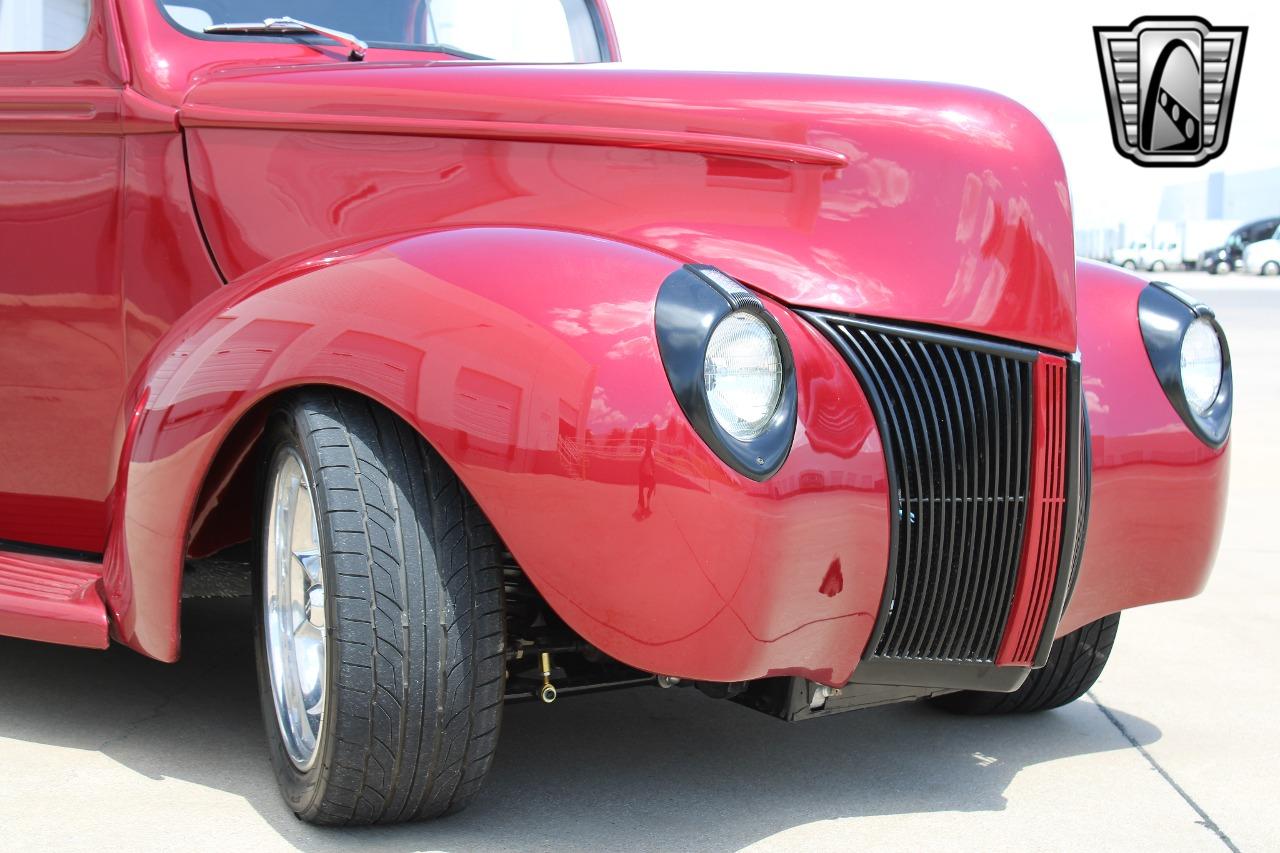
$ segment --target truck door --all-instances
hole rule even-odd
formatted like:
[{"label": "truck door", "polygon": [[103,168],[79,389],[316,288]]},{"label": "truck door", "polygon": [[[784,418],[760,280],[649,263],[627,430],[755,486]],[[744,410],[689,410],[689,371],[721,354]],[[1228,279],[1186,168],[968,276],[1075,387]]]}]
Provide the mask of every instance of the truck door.
[{"label": "truck door", "polygon": [[113,484],[124,379],[118,225],[122,186],[121,79],[107,32],[103,0],[5,0],[0,3],[0,540],[102,552],[106,533],[106,502]]}]

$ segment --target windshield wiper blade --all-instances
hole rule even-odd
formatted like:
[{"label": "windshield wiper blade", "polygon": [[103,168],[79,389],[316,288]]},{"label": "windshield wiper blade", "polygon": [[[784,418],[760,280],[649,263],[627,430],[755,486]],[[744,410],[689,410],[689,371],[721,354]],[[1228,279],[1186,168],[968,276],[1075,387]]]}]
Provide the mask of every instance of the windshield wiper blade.
[{"label": "windshield wiper blade", "polygon": [[285,16],[281,17],[268,18],[261,22],[215,24],[204,28],[206,34],[241,35],[303,34],[308,33],[323,36],[339,44],[348,50],[348,58],[351,62],[364,60],[368,47],[367,43],[351,34]]}]

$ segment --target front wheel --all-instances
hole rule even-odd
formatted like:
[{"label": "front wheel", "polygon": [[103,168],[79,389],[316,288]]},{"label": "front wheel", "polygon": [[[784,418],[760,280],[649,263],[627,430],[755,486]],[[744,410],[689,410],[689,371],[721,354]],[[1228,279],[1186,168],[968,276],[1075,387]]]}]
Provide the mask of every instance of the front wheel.
[{"label": "front wheel", "polygon": [[1047,663],[1040,669],[1031,672],[1021,687],[1012,693],[965,691],[944,695],[930,701],[953,713],[976,715],[1035,712],[1060,707],[1081,697],[1090,689],[1102,672],[1114,643],[1120,617],[1117,613],[1102,618],[1054,641]]},{"label": "front wheel", "polygon": [[1262,275],[1267,276],[1273,276],[1280,275],[1280,262],[1270,261],[1263,265],[1261,272]]},{"label": "front wheel", "polygon": [[344,392],[312,391],[291,396],[276,409],[268,425],[260,522],[260,579],[255,585],[258,675],[270,757],[286,801],[303,821],[331,825],[386,823],[429,818],[464,807],[478,792],[496,747],[505,687],[501,566],[495,533],[448,467],[408,426],[384,409]]}]

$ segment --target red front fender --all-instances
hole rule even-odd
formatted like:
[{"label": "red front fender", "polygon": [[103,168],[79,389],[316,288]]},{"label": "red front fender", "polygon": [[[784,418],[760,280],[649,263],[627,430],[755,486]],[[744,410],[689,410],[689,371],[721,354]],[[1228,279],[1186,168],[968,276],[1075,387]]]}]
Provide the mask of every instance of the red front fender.
[{"label": "red front fender", "polygon": [[660,284],[682,261],[656,252],[590,236],[535,229],[463,228],[408,237],[297,265],[258,281],[233,284],[202,304],[161,342],[139,386],[149,394],[125,470],[125,503],[113,530],[106,577],[119,639],[145,653],[168,661],[178,655],[181,572],[193,508],[210,462],[239,419],[262,399],[287,387],[315,384],[343,386],[380,401],[414,426],[452,464],[549,604],[582,636],[613,657],[651,671],[724,682],[792,672],[839,685],[847,680],[873,625],[885,578],[889,528],[884,463],[869,406],[847,367],[817,332],[778,304],[768,304],[792,343],[800,392],[800,421],[793,450],[780,472],[762,484],[745,479],[724,465],[695,434],[676,404],[654,342],[653,305]]}]

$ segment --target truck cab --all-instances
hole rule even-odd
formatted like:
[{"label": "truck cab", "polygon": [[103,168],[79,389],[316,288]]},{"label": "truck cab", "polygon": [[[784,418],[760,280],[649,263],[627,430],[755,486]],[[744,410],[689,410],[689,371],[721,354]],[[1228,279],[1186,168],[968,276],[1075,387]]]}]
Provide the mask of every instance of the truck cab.
[{"label": "truck cab", "polygon": [[1113,251],[1109,259],[1111,263],[1129,270],[1149,269],[1149,257],[1152,253],[1152,246],[1147,240],[1135,240]]}]

